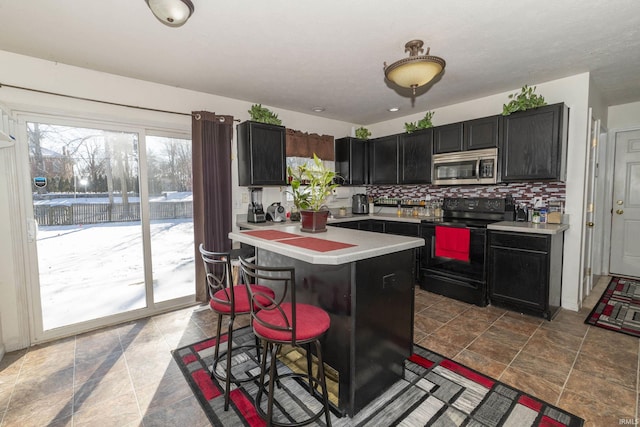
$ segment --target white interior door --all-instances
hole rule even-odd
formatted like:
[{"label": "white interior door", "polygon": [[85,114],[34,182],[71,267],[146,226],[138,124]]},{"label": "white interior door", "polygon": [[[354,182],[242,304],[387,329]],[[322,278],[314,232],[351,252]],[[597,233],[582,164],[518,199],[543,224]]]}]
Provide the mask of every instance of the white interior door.
[{"label": "white interior door", "polygon": [[616,133],[615,147],[614,193],[612,211],[612,220],[610,270],[611,274],[635,277],[640,277],[640,130]]},{"label": "white interior door", "polygon": [[594,206],[597,153],[599,129],[599,121],[592,116],[590,107],[589,112],[589,143],[587,148],[586,161],[585,191],[584,204],[583,241],[582,250],[583,258],[582,262],[583,266],[582,293],[581,297],[583,298],[589,294],[593,285],[593,275],[592,262],[595,210]]}]

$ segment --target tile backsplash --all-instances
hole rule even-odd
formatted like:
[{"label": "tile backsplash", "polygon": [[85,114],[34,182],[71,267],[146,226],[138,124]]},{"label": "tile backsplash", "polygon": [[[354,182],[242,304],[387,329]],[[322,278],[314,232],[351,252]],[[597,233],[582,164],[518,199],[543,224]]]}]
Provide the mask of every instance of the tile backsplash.
[{"label": "tile backsplash", "polygon": [[503,198],[510,194],[516,203],[523,203],[532,206],[534,197],[540,197],[546,206],[552,200],[565,202],[566,184],[562,182],[527,182],[493,185],[441,186],[421,185],[373,186],[367,187],[367,195],[375,199],[380,198],[423,199],[428,195],[432,198],[457,197],[474,197]]}]

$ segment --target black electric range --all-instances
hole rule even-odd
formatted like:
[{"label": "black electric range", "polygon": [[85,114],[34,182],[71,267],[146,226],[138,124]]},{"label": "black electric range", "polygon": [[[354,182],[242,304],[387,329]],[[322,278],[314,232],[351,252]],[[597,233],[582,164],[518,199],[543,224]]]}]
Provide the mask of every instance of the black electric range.
[{"label": "black electric range", "polygon": [[[515,212],[513,201],[510,197],[504,198],[445,198],[443,202],[443,218],[427,219],[421,222],[421,235],[425,240],[426,244],[422,252],[420,263],[420,287],[426,290],[480,306],[487,306],[487,242],[486,229],[489,224],[501,221],[509,221],[514,219]],[[469,237],[468,258],[460,259],[437,255],[436,227],[449,227],[469,229]]]}]

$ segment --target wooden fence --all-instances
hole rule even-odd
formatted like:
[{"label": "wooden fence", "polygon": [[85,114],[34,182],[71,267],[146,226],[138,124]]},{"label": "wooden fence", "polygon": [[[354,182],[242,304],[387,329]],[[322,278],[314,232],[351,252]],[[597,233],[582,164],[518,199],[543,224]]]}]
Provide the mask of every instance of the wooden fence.
[{"label": "wooden fence", "polygon": [[[34,205],[34,211],[35,218],[39,226],[66,225],[140,221],[140,204],[136,202],[127,205],[119,204],[73,204],[64,206],[56,205]],[[192,202],[150,202],[150,220],[193,218],[193,207]]]}]

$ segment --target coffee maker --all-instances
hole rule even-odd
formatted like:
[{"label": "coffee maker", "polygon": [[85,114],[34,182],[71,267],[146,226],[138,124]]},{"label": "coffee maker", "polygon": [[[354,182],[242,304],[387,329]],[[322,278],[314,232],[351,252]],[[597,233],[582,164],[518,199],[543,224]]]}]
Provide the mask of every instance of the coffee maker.
[{"label": "coffee maker", "polygon": [[250,196],[250,202],[248,208],[247,221],[253,223],[259,223],[266,222],[266,216],[263,208],[262,201],[262,188],[255,187],[249,188]]}]

